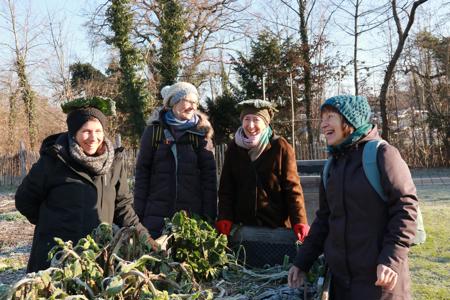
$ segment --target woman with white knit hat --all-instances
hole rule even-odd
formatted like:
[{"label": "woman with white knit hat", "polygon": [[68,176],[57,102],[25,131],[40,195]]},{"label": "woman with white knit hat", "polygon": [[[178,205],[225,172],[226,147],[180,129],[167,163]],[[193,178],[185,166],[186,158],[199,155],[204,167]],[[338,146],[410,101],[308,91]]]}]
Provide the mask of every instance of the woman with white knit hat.
[{"label": "woman with white knit hat", "polygon": [[151,117],[141,139],[141,144],[136,166],[135,189],[135,209],[141,221],[155,239],[160,236],[164,223],[164,218],[171,217],[177,211],[184,210],[191,214],[196,214],[211,220],[215,219],[217,212],[217,191],[216,168],[212,143],[213,129],[206,116],[197,110],[199,103],[199,95],[197,89],[192,84],[185,82],[179,82],[161,89],[161,94],[163,98],[163,108]]}]

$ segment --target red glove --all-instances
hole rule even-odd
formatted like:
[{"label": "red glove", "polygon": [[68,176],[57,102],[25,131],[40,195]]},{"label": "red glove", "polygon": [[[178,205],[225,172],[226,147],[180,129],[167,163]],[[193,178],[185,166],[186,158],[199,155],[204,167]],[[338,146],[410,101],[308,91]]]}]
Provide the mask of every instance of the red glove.
[{"label": "red glove", "polygon": [[310,227],[308,224],[304,224],[298,223],[300,224],[295,224],[293,228],[295,233],[296,234],[299,241],[303,243],[304,240],[307,235],[308,235]]},{"label": "red glove", "polygon": [[228,236],[230,233],[232,226],[232,221],[228,220],[218,220],[216,223],[216,227],[219,232],[220,233]]}]

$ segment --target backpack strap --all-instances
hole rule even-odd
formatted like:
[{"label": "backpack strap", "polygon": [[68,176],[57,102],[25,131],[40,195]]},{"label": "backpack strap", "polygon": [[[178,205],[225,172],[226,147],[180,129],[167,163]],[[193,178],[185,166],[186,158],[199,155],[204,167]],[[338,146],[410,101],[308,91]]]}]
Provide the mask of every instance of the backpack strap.
[{"label": "backpack strap", "polygon": [[170,144],[174,143],[179,144],[188,144],[192,145],[193,149],[197,154],[198,152],[200,147],[200,143],[199,136],[196,134],[189,132],[187,134],[187,138],[188,140],[184,142],[177,142],[166,139],[163,126],[159,124],[152,124],[153,128],[152,135],[152,151],[156,151],[158,148],[160,144]]},{"label": "backpack strap", "polygon": [[[367,178],[372,186],[383,200],[385,202],[387,202],[387,197],[382,188],[379,169],[377,163],[377,155],[378,147],[382,144],[387,144],[387,141],[383,140],[372,140],[367,142],[363,150],[363,159],[362,157],[364,171]],[[412,245],[416,245],[424,243],[426,240],[426,232],[424,226],[423,219],[420,208],[418,205],[417,210],[417,217],[416,221],[417,229],[413,240]]]},{"label": "backpack strap", "polygon": [[152,150],[155,151],[157,150],[163,139],[163,127],[158,124],[152,124],[153,128],[152,135],[152,141],[151,146],[152,144]]},{"label": "backpack strap", "polygon": [[[371,140],[366,143],[363,150],[362,162],[363,166],[364,172],[370,184],[385,203],[388,200],[386,195],[381,184],[381,177],[377,162],[377,154],[379,146],[383,144],[388,144],[388,142],[384,140]],[[417,227],[414,240],[413,239],[412,245],[416,245],[424,243],[426,240],[426,232],[424,226],[423,219],[420,208],[419,206],[417,209],[417,217],[416,221]],[[328,177],[329,177],[329,171],[333,158],[331,155],[325,163],[322,174],[322,179],[325,191],[326,190]]]},{"label": "backpack strap", "polygon": [[196,134],[194,134],[190,132],[188,134],[188,138],[189,142],[192,146],[195,152],[197,153],[199,149],[200,145],[199,136]]},{"label": "backpack strap", "polygon": [[387,144],[386,140],[371,140],[366,143],[363,150],[362,162],[363,166],[364,172],[369,182],[374,189],[384,202],[387,202],[387,197],[383,189],[381,184],[380,173],[377,163],[377,153],[379,146],[383,144]]}]

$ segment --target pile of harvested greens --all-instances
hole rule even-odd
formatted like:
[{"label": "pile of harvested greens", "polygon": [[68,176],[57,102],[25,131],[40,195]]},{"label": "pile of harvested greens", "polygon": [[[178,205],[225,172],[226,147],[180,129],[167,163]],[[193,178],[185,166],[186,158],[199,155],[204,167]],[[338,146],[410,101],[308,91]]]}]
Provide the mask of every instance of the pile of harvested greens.
[{"label": "pile of harvested greens", "polygon": [[57,238],[57,245],[48,255],[52,260],[50,268],[39,272],[29,274],[11,287],[2,286],[0,299],[129,299],[226,299],[230,300],[263,299],[302,299],[305,293],[309,299],[318,299],[317,283],[319,274],[323,273],[323,265],[317,263],[306,290],[288,288],[286,283],[289,266],[287,262],[283,265],[262,269],[248,269],[241,265],[227,247],[227,237],[219,234],[206,222],[200,219],[187,217],[186,212],[178,212],[166,225],[167,234],[160,239],[161,247],[160,251],[152,251],[146,239],[139,236],[135,228],[118,228],[103,223],[89,235],[81,240],[74,246],[71,241],[65,242]]}]

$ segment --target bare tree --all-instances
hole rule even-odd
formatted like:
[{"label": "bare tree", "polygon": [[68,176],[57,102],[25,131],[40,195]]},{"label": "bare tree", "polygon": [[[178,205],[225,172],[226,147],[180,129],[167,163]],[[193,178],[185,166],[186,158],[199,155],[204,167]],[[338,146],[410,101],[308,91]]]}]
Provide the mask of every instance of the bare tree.
[{"label": "bare tree", "polygon": [[317,3],[316,0],[311,1],[303,0],[296,0],[296,8],[289,0],[281,0],[281,2],[293,12],[298,18],[298,27],[297,31],[300,37],[301,59],[301,66],[303,73],[303,86],[304,84],[303,98],[306,116],[306,125],[308,144],[312,147],[314,139],[313,131],[311,122],[314,114],[312,109],[313,101],[313,95],[312,91],[313,87],[312,62],[311,63],[312,53],[320,52],[324,41],[324,32],[326,27],[332,16],[336,10],[333,10],[327,17],[323,23],[313,45],[311,45],[310,38],[310,33],[308,26],[312,12]]},{"label": "bare tree", "polygon": [[9,148],[9,150],[13,150],[15,140],[14,135],[16,125],[17,121],[18,109],[18,104],[17,103],[19,91],[16,86],[13,85],[12,79],[8,82],[9,94],[8,100],[9,104],[8,125],[8,131],[7,148]]},{"label": "bare tree", "polygon": [[402,22],[399,15],[398,11],[397,2],[396,0],[391,0],[391,7],[394,20],[396,25],[398,37],[398,43],[395,51],[393,55],[390,60],[386,70],[380,92],[379,97],[380,108],[382,121],[382,137],[387,140],[391,139],[390,138],[390,133],[387,112],[386,100],[389,84],[394,72],[396,64],[399,59],[403,49],[408,36],[410,30],[414,22],[416,10],[422,4],[429,0],[418,0],[413,2],[411,9],[409,13],[407,13],[407,22],[406,26],[404,30],[402,28]]},{"label": "bare tree", "polygon": [[30,147],[34,150],[36,143],[37,132],[36,121],[36,96],[31,86],[27,71],[27,56],[29,53],[30,49],[36,46],[36,40],[40,33],[35,30],[36,34],[32,34],[29,15],[27,14],[22,25],[17,20],[17,16],[14,1],[10,0],[7,0],[7,15],[3,16],[7,24],[4,29],[10,33],[12,38],[12,45],[3,42],[2,45],[8,48],[13,54],[14,65],[13,67],[18,79],[18,85],[20,97],[24,103]]},{"label": "bare tree", "polygon": [[210,68],[201,68],[202,63],[221,63],[222,56],[219,51],[230,49],[231,45],[238,40],[243,38],[246,32],[248,26],[240,14],[249,6],[242,0],[240,4],[237,0],[216,0],[212,1],[200,0],[187,0],[187,20],[189,20],[183,51],[183,68],[181,77],[198,84],[205,80],[210,72]]},{"label": "bare tree", "polygon": [[[245,38],[247,31],[252,25],[249,18],[244,16],[243,12],[247,9],[251,0],[179,0],[183,8],[183,16],[188,22],[183,38],[181,50],[180,70],[177,79],[193,82],[197,86],[208,82],[207,77],[220,74],[220,65],[222,57],[228,60],[228,56],[221,56],[221,51],[226,52],[239,50],[238,42]],[[133,2],[131,7],[134,17],[134,25],[132,33],[132,41],[137,48],[139,48],[147,64],[146,74],[148,79],[149,88],[154,89],[159,85],[160,75],[157,66],[159,62],[158,53],[161,47],[161,38],[159,28],[162,16],[158,0],[142,0]],[[98,7],[92,15],[88,24],[94,44],[111,38],[105,23],[105,11],[111,0],[107,1]]]},{"label": "bare tree", "polygon": [[361,46],[359,42],[360,37],[364,34],[375,29],[385,23],[388,19],[387,13],[390,9],[388,3],[368,1],[366,0],[352,0],[350,1],[332,2],[336,7],[352,20],[352,24],[347,25],[340,22],[335,23],[345,33],[353,38],[353,56],[352,60],[353,68],[354,94],[356,95],[360,94],[360,85],[361,81],[359,74],[362,69],[370,69],[370,67],[360,67],[361,62],[358,57]]},{"label": "bare tree", "polygon": [[[219,52],[230,50],[235,42],[243,38],[249,25],[248,19],[244,19],[241,13],[246,10],[248,6],[247,1],[227,0],[181,0],[184,12],[183,18],[188,21],[181,49],[181,70],[178,76],[183,80],[192,82],[198,86],[209,76],[214,69],[208,65],[215,63],[219,66],[223,57]],[[155,55],[158,51],[160,38],[159,31],[160,21],[162,16],[156,0],[146,0],[139,3],[136,9],[137,17],[135,30],[136,42],[141,44],[148,58],[149,69],[155,73]],[[221,72],[217,67],[217,73]]]},{"label": "bare tree", "polygon": [[64,22],[57,20],[57,16],[51,15],[49,11],[47,14],[48,18],[47,30],[46,31],[48,34],[47,38],[48,44],[52,49],[50,62],[52,62],[55,66],[48,69],[48,76],[50,84],[55,91],[55,96],[57,101],[63,101],[73,98],[73,93],[70,81],[70,75],[68,59],[67,38],[67,34],[64,27]]}]

